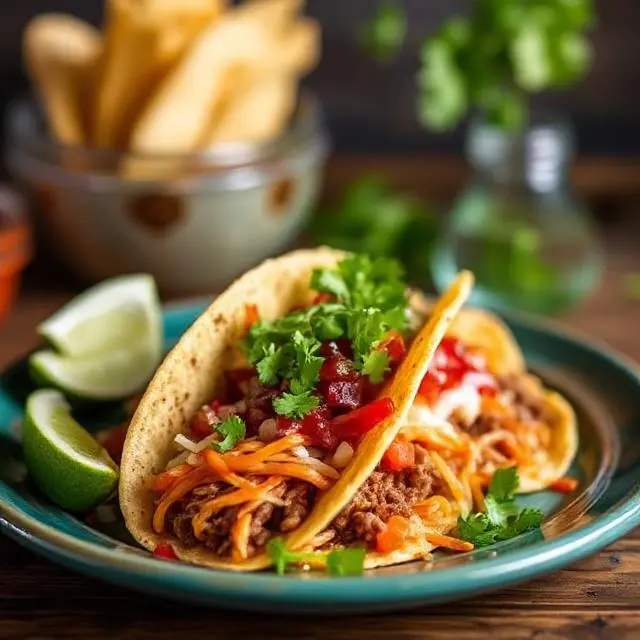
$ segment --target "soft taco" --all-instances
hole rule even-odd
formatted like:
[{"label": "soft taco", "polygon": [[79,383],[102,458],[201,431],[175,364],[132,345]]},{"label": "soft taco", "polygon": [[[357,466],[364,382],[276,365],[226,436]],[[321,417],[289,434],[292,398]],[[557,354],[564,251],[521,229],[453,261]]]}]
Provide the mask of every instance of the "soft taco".
[{"label": "soft taco", "polygon": [[472,287],[472,275],[464,272],[435,304],[406,290],[396,263],[322,249],[295,252],[267,262],[242,277],[212,304],[172,350],[150,384],[132,420],[122,458],[120,500],[128,528],[139,542],[151,550],[169,544],[179,559],[213,567],[244,571],[262,569],[273,562],[266,548],[282,535],[288,549],[305,551],[365,547],[365,567],[394,564],[425,557],[437,546],[465,552],[474,546],[452,536],[460,516],[480,507],[494,470],[517,465],[524,491],[544,488],[564,474],[576,448],[575,420],[568,404],[525,373],[524,360],[510,332],[492,315],[475,310],[460,310]]}]

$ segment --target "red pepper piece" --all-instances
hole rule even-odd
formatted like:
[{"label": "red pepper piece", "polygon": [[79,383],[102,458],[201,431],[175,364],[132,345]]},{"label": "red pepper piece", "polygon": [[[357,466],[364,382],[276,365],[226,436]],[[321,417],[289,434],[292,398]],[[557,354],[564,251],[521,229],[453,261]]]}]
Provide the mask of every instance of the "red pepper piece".
[{"label": "red pepper piece", "polygon": [[561,477],[552,483],[549,488],[553,491],[558,493],[569,494],[575,491],[579,484],[578,480],[574,478],[568,477]]},{"label": "red pepper piece", "polygon": [[282,416],[277,416],[277,436],[280,437],[291,434],[298,433],[302,430],[302,421],[289,418]]},{"label": "red pepper piece", "polygon": [[334,295],[327,293],[317,293],[312,302],[312,306],[327,302],[330,302],[334,300]]},{"label": "red pepper piece", "polygon": [[157,558],[165,560],[177,560],[177,557],[173,548],[171,544],[161,543],[154,548],[153,555]]},{"label": "red pepper piece", "polygon": [[382,459],[382,466],[387,471],[394,472],[413,467],[415,463],[415,449],[412,443],[407,441],[404,437],[398,436],[389,447],[386,451]]},{"label": "red pepper piece", "polygon": [[392,330],[388,335],[379,345],[378,349],[387,351],[391,364],[397,364],[403,359],[406,354],[406,348],[403,336],[398,331]]},{"label": "red pepper piece", "polygon": [[393,414],[395,408],[391,398],[386,397],[374,401],[364,406],[337,417],[333,419],[331,424],[333,433],[337,435],[339,439],[343,439],[350,440],[357,439],[375,427],[388,417]]}]

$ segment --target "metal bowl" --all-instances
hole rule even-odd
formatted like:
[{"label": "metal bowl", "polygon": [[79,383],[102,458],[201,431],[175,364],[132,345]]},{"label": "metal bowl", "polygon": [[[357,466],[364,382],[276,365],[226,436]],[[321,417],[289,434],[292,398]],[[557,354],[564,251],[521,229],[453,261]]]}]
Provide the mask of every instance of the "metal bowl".
[{"label": "metal bowl", "polygon": [[129,272],[151,272],[162,291],[174,294],[193,294],[217,291],[240,273],[292,244],[315,204],[328,145],[318,106],[312,95],[303,95],[287,132],[278,139],[265,145],[227,144],[189,155],[154,155],[61,145],[50,138],[34,100],[16,100],[8,111],[8,144],[5,157],[11,173],[35,204],[36,223],[45,242],[51,245],[59,258],[87,283]]}]

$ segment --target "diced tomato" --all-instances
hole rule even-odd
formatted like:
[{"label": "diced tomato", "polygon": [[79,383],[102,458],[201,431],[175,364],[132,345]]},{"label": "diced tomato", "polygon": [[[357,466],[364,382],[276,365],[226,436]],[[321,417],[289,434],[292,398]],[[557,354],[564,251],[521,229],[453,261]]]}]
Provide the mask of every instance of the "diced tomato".
[{"label": "diced tomato", "polygon": [[301,433],[309,437],[312,445],[322,447],[326,449],[333,450],[338,444],[338,439],[332,429],[329,411],[323,407],[319,407],[305,416],[302,421],[302,426]]},{"label": "diced tomato", "polygon": [[390,332],[388,336],[382,341],[378,347],[378,349],[387,351],[392,364],[397,364],[403,359],[406,354],[406,348],[403,336],[395,330]]},{"label": "diced tomato", "polygon": [[329,302],[334,300],[334,298],[331,294],[324,292],[326,293],[317,293],[313,300],[312,301],[312,305],[317,305],[322,303]]},{"label": "diced tomato", "polygon": [[322,365],[319,374],[320,380],[329,382],[338,381],[356,380],[358,376],[354,369],[352,361],[339,354],[328,357]]},{"label": "diced tomato", "polygon": [[120,462],[125,440],[129,425],[126,421],[125,423],[116,427],[109,432],[101,442],[103,446],[111,457],[116,463]]},{"label": "diced tomato", "polygon": [[400,435],[392,443],[386,451],[382,459],[382,466],[386,471],[394,472],[413,467],[415,463],[415,449],[413,444]]},{"label": "diced tomato", "polygon": [[362,393],[363,385],[361,380],[345,381],[321,382],[318,388],[328,407],[336,409],[344,409],[353,410],[359,407],[362,402]]},{"label": "diced tomato", "polygon": [[395,409],[393,402],[390,398],[386,397],[374,401],[368,404],[343,415],[338,416],[332,420],[332,431],[337,435],[339,439],[352,440],[356,440],[379,424],[393,413]]},{"label": "diced tomato", "polygon": [[408,519],[398,515],[393,515],[388,521],[384,529],[376,535],[376,545],[377,551],[384,553],[388,553],[401,548],[405,545],[405,541],[409,531],[410,524]]},{"label": "diced tomato", "polygon": [[173,548],[171,544],[161,543],[154,548],[153,555],[157,558],[165,560],[177,560],[177,557]]},{"label": "diced tomato", "polygon": [[349,340],[345,339],[340,339],[333,341],[327,341],[322,343],[319,353],[326,358],[333,356],[342,356],[350,360],[353,360],[353,352]]},{"label": "diced tomato", "polygon": [[300,432],[302,429],[302,421],[289,418],[282,416],[277,416],[277,436],[280,437]]},{"label": "diced tomato", "polygon": [[419,394],[430,404],[435,403],[443,391],[459,387],[463,384],[476,388],[480,394],[493,397],[497,394],[497,386],[494,376],[486,370],[486,361],[480,354],[468,351],[463,343],[456,338],[447,335],[439,345],[428,371],[421,383]]},{"label": "diced tomato", "polygon": [[562,477],[550,484],[550,489],[555,492],[566,494],[571,493],[576,490],[579,484],[578,480],[574,478],[568,477]]},{"label": "diced tomato", "polygon": [[244,326],[246,333],[250,330],[253,324],[257,322],[260,318],[258,308],[255,304],[245,304],[245,313]]}]

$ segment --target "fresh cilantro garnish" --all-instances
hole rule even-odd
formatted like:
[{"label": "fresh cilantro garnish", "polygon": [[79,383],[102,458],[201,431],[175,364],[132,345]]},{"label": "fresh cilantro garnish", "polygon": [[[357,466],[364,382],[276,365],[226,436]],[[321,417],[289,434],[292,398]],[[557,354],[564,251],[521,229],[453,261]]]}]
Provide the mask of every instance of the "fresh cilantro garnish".
[{"label": "fresh cilantro garnish", "polygon": [[246,432],[246,426],[243,420],[239,417],[234,415],[227,418],[214,426],[215,430],[223,437],[222,441],[212,444],[212,446],[217,452],[222,453],[226,452],[234,448],[237,442],[245,438]]},{"label": "fresh cilantro garnish", "polygon": [[372,383],[377,384],[383,381],[385,373],[389,365],[389,354],[384,350],[373,350],[364,358],[363,362],[362,371],[369,376]]},{"label": "fresh cilantro garnish", "polygon": [[301,384],[298,380],[293,380],[291,384],[291,388],[290,392],[285,392],[273,401],[273,407],[278,414],[291,418],[302,418],[319,406],[319,399],[316,395],[312,395],[311,390],[304,390]]},{"label": "fresh cilantro garnish", "polygon": [[274,564],[278,575],[283,575],[288,565],[319,560],[323,561],[329,574],[337,576],[357,576],[362,574],[364,569],[365,549],[361,548],[339,549],[327,553],[317,552],[298,552],[288,549],[283,539],[279,537],[271,539],[267,545],[267,552]]},{"label": "fresh cilantro garnish", "polygon": [[374,383],[382,381],[388,365],[388,358],[385,353],[376,352],[376,348],[391,329],[405,331],[407,324],[406,312],[407,300],[402,268],[396,261],[384,258],[376,259],[360,255],[353,255],[344,259],[333,269],[315,269],[312,275],[311,287],[319,292],[330,293],[336,302],[327,302],[297,310],[273,321],[261,320],[253,324],[243,342],[243,348],[250,364],[256,367],[258,378],[263,384],[273,386],[285,380],[290,382],[290,390],[274,401],[274,408],[279,414],[294,418],[301,418],[319,405],[319,399],[313,395],[324,359],[319,353],[323,341],[347,338],[353,348],[355,368],[368,375]]},{"label": "fresh cilantro garnish", "polygon": [[529,530],[540,528],[544,516],[540,510],[530,508],[518,509],[514,497],[519,481],[515,467],[506,469],[500,469],[495,471],[487,494],[485,498],[485,512],[479,512],[466,517],[459,517],[457,525],[458,536],[462,539],[471,542],[477,547],[488,546],[500,541],[509,539]]}]

